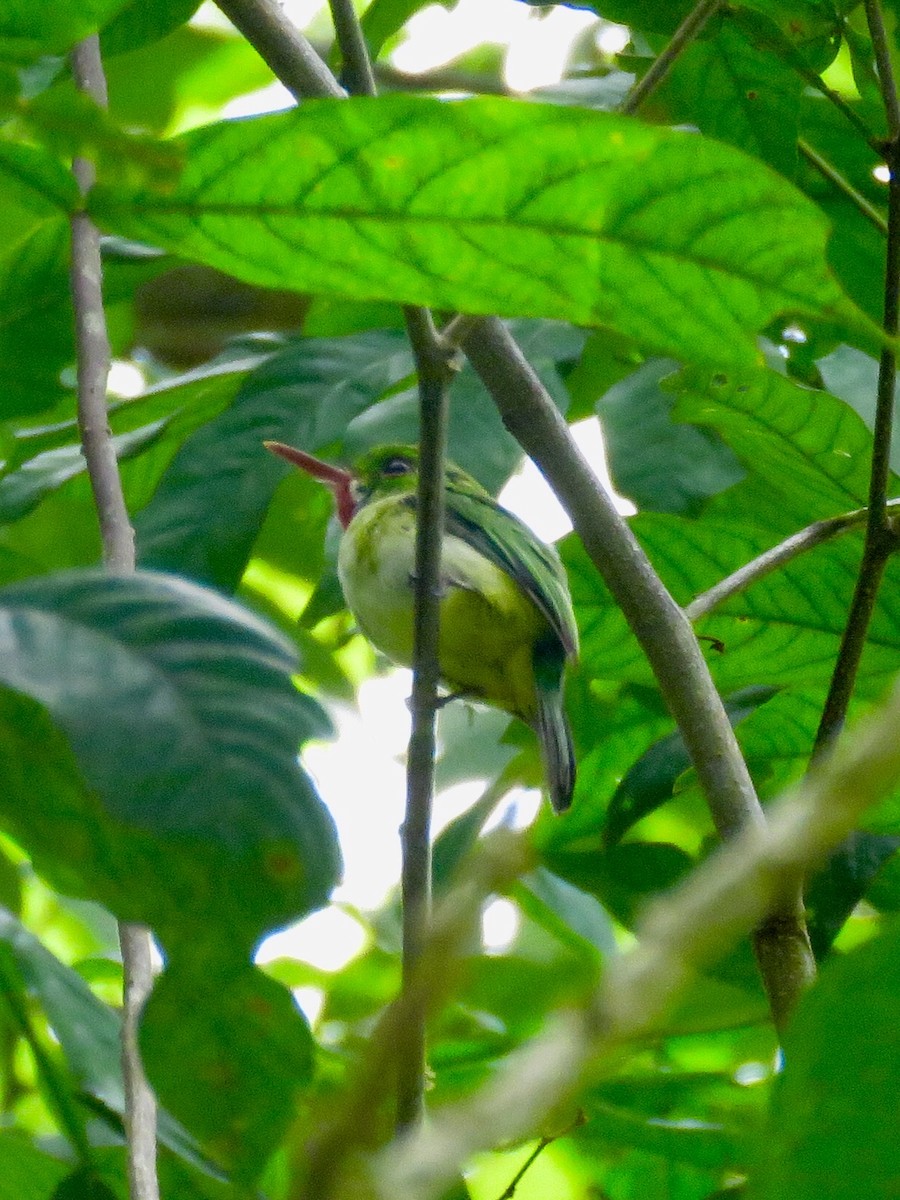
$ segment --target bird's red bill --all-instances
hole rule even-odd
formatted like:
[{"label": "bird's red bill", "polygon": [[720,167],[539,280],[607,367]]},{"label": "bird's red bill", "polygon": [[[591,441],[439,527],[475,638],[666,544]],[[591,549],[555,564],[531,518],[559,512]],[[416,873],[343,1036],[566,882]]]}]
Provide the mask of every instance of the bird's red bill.
[{"label": "bird's red bill", "polygon": [[353,516],[354,504],[350,488],[352,476],[349,471],[318,459],[305,452],[280,442],[270,440],[263,443],[266,449],[279,456],[329,487],[335,493],[339,519],[345,528]]}]

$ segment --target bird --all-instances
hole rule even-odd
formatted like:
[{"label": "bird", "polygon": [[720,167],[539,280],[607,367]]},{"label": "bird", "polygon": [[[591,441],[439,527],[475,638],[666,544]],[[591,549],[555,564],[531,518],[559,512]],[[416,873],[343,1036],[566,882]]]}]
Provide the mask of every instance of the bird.
[{"label": "bird", "polygon": [[[552,807],[559,813],[570,807],[577,768],[563,701],[564,672],[567,661],[578,656],[578,634],[565,570],[555,548],[542,542],[520,519],[500,505],[473,477],[451,461],[444,462],[445,523],[440,566],[438,667],[450,696],[475,699],[519,717],[537,732]],[[338,574],[346,603],[362,632],[389,660],[411,667],[413,656],[415,552],[419,451],[416,445],[389,444],[367,451],[348,471],[278,441],[265,441],[266,448],[330,487],[336,498],[337,515],[343,530],[338,551]]]}]

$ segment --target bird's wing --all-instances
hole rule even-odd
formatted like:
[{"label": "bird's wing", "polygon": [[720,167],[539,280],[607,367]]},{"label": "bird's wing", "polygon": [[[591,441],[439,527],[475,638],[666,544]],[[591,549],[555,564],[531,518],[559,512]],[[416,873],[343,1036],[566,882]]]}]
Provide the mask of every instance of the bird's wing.
[{"label": "bird's wing", "polygon": [[545,544],[518,518],[499,506],[490,497],[451,489],[446,492],[446,531],[466,542],[517,582],[548,621],[568,656],[577,654],[578,635],[564,568],[555,549]]}]

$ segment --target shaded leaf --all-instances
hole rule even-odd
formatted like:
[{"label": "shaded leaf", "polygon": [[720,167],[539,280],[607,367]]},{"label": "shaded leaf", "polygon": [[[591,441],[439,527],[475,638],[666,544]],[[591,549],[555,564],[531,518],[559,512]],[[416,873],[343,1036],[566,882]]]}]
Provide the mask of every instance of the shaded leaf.
[{"label": "shaded leaf", "polygon": [[897,1195],[898,1171],[894,1106],[897,1079],[900,1074],[900,928],[894,920],[873,940],[845,956],[827,962],[816,985],[803,997],[784,1038],[785,1069],[774,1090],[771,1118],[760,1139],[757,1153],[758,1195],[766,1200],[780,1200],[789,1195],[796,1200],[819,1200],[825,1194],[832,1200],[856,1200],[862,1181],[867,1199],[886,1200]]},{"label": "shaded leaf", "polygon": [[291,686],[292,654],[261,621],[219,597],[178,580],[146,574],[117,578],[92,571],[47,578],[0,593],[0,640],[4,649],[0,679],[10,691],[3,693],[0,762],[5,784],[2,812],[6,824],[61,886],[101,900],[121,918],[151,923],[166,943],[187,939],[241,958],[264,932],[325,902],[339,868],[333,826],[295,758],[299,741],[328,728],[322,709]]},{"label": "shaded leaf", "polygon": [[286,989],[249,964],[224,969],[189,954],[173,959],[156,984],[144,1010],[140,1030],[141,1052],[149,1077],[162,1103],[196,1135],[210,1157],[242,1181],[254,1179],[279,1143],[294,1112],[298,1090],[311,1079],[314,1046],[308,1025]]}]

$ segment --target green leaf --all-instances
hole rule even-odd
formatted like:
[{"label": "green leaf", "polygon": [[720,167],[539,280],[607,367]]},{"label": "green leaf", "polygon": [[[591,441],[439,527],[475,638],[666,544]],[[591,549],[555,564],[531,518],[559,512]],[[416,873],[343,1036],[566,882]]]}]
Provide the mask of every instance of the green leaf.
[{"label": "green leaf", "polygon": [[759,48],[728,12],[718,22],[711,37],[692,43],[677,61],[658,98],[669,105],[673,120],[695,123],[704,134],[721,139],[767,162],[789,179],[796,172],[799,102],[803,84],[801,77],[765,48]]},{"label": "green leaf", "polygon": [[40,1150],[23,1132],[6,1129],[0,1133],[0,1200],[49,1200],[55,1187],[71,1170],[71,1165]]},{"label": "green leaf", "polygon": [[804,898],[810,940],[817,959],[824,957],[841,928],[867,892],[870,885],[886,863],[900,847],[900,837],[856,830],[832,853],[827,862],[811,879],[805,890]]},{"label": "green leaf", "polygon": [[893,920],[875,940],[824,966],[820,979],[802,1001],[784,1037],[785,1068],[773,1095],[771,1118],[759,1141],[757,1193],[762,1200],[821,1200],[856,1200],[862,1187],[867,1200],[889,1200],[897,1195],[897,1160],[894,1112],[897,1079],[900,1075],[900,927]]},{"label": "green leaf", "polygon": [[[604,836],[607,845],[615,845],[640,820],[673,797],[677,780],[692,764],[680,732],[674,732],[661,739],[645,751],[628,771],[613,796],[607,811]],[[724,703],[731,725],[737,725],[773,697],[776,689],[766,686],[746,688],[730,697]]]},{"label": "green leaf", "polygon": [[165,247],[259,284],[485,313],[502,312],[606,325],[658,351],[696,361],[749,366],[758,360],[754,336],[778,314],[788,312],[830,320],[870,338],[876,334],[838,290],[825,264],[826,227],[814,206],[778,177],[729,147],[602,113],[491,98],[448,103],[401,96],[311,102],[292,112],[207,127],[177,141],[187,165],[179,185],[166,193],[106,183],[93,193],[92,214],[108,229]]},{"label": "green leaf", "polygon": [[696,515],[708,498],[740,480],[745,473],[734,454],[716,435],[693,426],[674,422],[670,413],[675,404],[671,393],[659,387],[660,380],[673,373],[677,364],[657,360],[649,362],[611,388],[597,404],[597,412],[602,424],[611,473],[617,491],[630,498],[641,511],[669,512]]},{"label": "green leaf", "polygon": [[662,1157],[669,1163],[681,1162],[708,1169],[717,1170],[743,1165],[744,1149],[735,1131],[727,1130],[722,1124],[708,1121],[669,1119],[663,1117],[647,1118],[596,1100],[588,1110],[586,1124],[573,1133],[574,1140],[584,1151],[596,1153],[599,1143],[635,1147]]},{"label": "green leaf", "polygon": [[0,56],[17,61],[27,61],[45,54],[62,53],[70,49],[75,42],[99,30],[124,4],[127,0],[80,0],[75,6],[66,0],[47,0],[38,5],[26,0],[1,0],[0,5]]},{"label": "green leaf", "polygon": [[[399,31],[414,13],[425,7],[432,0],[373,0],[362,15],[361,22],[362,30],[372,59],[376,59],[386,41]],[[437,0],[445,9],[450,7],[450,0]]]},{"label": "green leaf", "polygon": [[[119,1015],[98,999],[78,973],[62,963],[48,950],[14,917],[0,909],[0,940],[12,953],[24,984],[39,1003],[62,1049],[70,1073],[76,1086],[122,1118],[125,1113],[125,1099],[121,1068],[121,1023]],[[198,1147],[182,1127],[165,1111],[159,1113],[159,1135],[161,1142],[195,1165],[201,1164]],[[0,1167],[0,1180],[8,1176]],[[0,1198],[5,1199],[0,1182]],[[0,1164],[4,1158],[0,1147]]]},{"label": "green leaf", "polygon": [[101,51],[104,57],[132,50],[155,43],[189,20],[200,5],[200,0],[153,0],[152,4],[144,0],[131,0],[122,5],[113,18],[103,29],[101,35]]},{"label": "green leaf", "polygon": [[410,357],[402,336],[383,331],[344,339],[299,341],[248,375],[230,407],[219,417],[206,423],[182,446],[149,504],[138,514],[135,522],[142,565],[176,570],[230,591],[237,587],[276,487],[290,470],[263,449],[264,439],[280,440],[316,452],[342,435],[348,420],[410,369]]},{"label": "green leaf", "polygon": [[220,597],[179,580],[147,574],[119,578],[88,571],[46,578],[0,591],[0,634],[4,647],[0,680],[11,691],[1,694],[0,771],[5,782],[0,807],[5,824],[63,889],[100,899],[121,918],[151,924],[167,946],[189,940],[199,955],[204,946],[238,959],[268,930],[323,904],[336,878],[339,860],[332,824],[296,759],[298,742],[328,730],[322,709],[291,686],[292,653],[260,620]]},{"label": "green leaf", "polygon": [[211,1158],[242,1181],[255,1178],[281,1139],[294,1112],[298,1091],[312,1077],[313,1041],[307,1024],[286,989],[247,963],[224,970],[188,952],[173,960],[156,984],[142,1016],[140,1031],[141,1052],[149,1077],[163,1105],[197,1136]]}]

